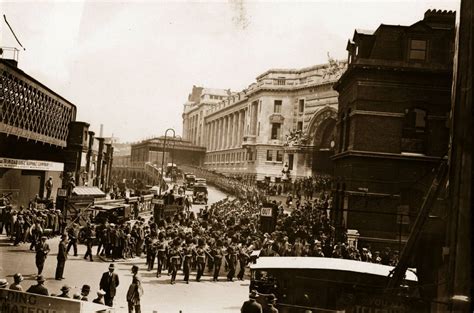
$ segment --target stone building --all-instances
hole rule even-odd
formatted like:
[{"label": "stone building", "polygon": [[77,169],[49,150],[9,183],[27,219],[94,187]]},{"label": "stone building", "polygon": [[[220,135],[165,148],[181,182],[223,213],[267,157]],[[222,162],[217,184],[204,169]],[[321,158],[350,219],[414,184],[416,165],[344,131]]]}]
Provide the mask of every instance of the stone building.
[{"label": "stone building", "polygon": [[204,146],[204,120],[205,112],[209,107],[218,103],[230,95],[230,90],[205,88],[194,86],[188,97],[188,101],[184,104],[183,121],[183,139],[188,141],[198,146]]},{"label": "stone building", "polygon": [[380,25],[376,31],[355,30],[353,39],[348,42],[348,68],[334,87],[339,93],[339,108],[337,126],[336,154],[333,158],[336,181],[335,213],[334,217],[339,227],[359,230],[361,240],[383,245],[390,244],[401,246],[408,233],[435,174],[435,170],[448,151],[449,129],[447,123],[450,107],[450,93],[452,77],[455,13],[428,10],[422,20],[410,26]]},{"label": "stone building", "polygon": [[205,167],[232,176],[242,177],[250,181],[266,181],[278,182],[282,180],[282,171],[286,163],[290,171],[289,178],[309,176],[316,172],[327,173],[332,170],[329,158],[334,147],[334,135],[337,112],[337,94],[332,87],[345,68],[346,63],[331,60],[329,64],[318,65],[300,69],[272,69],[258,76],[255,82],[246,89],[239,92],[230,93],[222,100],[207,106],[202,117],[204,127],[200,129],[200,123],[190,124],[190,106],[186,103],[183,118],[183,129],[185,138],[198,137],[194,142],[206,147]]}]

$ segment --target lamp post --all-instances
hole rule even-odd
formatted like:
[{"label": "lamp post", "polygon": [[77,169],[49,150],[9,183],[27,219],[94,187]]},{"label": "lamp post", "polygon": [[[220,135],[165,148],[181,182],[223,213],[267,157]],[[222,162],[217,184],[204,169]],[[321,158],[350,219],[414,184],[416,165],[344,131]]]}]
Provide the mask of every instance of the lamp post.
[{"label": "lamp post", "polygon": [[175,133],[174,129],[170,128],[168,128],[165,132],[165,136],[163,144],[162,165],[161,163],[161,178],[159,190],[159,196],[161,196],[162,190],[162,186],[164,178],[164,161],[166,149],[167,134],[170,129],[173,133],[173,137],[175,137]]},{"label": "lamp post", "polygon": [[[171,161],[172,165],[172,174],[174,171],[174,160],[175,148],[176,140],[178,137],[181,141],[182,140],[181,136],[177,135],[173,137],[173,148],[171,156],[172,162]],[[172,177],[173,179],[173,176]]]}]

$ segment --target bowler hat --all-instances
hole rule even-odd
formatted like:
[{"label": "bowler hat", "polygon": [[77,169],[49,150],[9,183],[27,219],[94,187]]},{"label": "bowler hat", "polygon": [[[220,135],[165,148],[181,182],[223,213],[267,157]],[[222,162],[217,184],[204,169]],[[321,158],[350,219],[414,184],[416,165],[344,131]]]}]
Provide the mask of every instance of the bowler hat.
[{"label": "bowler hat", "polygon": [[64,291],[69,291],[70,289],[70,287],[66,285],[62,286],[63,287],[59,290],[66,292]]},{"label": "bowler hat", "polygon": [[113,263],[109,265],[109,269],[115,269],[115,267]]},{"label": "bowler hat", "polygon": [[90,290],[90,286],[86,284],[82,286],[81,291],[86,292],[84,291],[89,292]]},{"label": "bowler hat", "polygon": [[0,279],[0,288],[5,288],[7,286],[8,282],[6,279]]},{"label": "bowler hat", "polygon": [[39,282],[44,282],[45,280],[43,276],[44,275],[38,275],[36,279],[38,283]]}]

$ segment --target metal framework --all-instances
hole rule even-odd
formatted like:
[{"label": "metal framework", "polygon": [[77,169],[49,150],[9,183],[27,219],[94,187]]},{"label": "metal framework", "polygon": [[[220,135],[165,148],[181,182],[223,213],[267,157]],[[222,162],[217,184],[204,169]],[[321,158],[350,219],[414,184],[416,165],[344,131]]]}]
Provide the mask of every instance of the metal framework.
[{"label": "metal framework", "polygon": [[75,120],[76,108],[73,104],[69,102],[19,70],[0,62],[0,132],[15,136],[50,144],[65,147],[68,134],[68,126],[70,122]]}]

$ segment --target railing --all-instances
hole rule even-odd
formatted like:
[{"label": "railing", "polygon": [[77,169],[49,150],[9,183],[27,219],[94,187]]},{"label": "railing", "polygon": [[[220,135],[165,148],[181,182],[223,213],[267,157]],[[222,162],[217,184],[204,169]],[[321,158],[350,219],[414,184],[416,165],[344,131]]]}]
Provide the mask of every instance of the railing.
[{"label": "railing", "polygon": [[8,61],[2,60],[0,64],[0,100],[2,104],[0,115],[0,131],[6,134],[55,145],[65,147],[68,134],[68,127],[70,122],[75,120],[76,108],[73,104],[64,99],[11,65],[7,65]]}]

